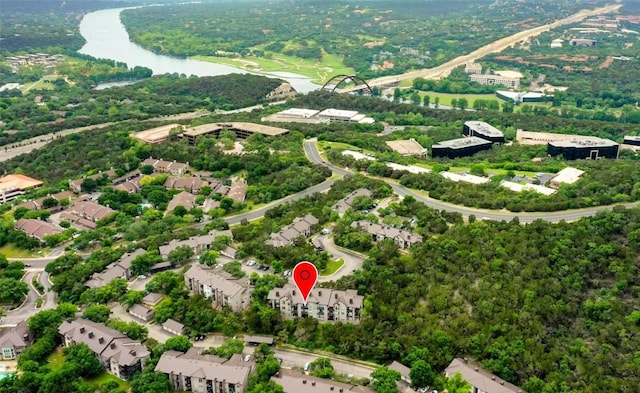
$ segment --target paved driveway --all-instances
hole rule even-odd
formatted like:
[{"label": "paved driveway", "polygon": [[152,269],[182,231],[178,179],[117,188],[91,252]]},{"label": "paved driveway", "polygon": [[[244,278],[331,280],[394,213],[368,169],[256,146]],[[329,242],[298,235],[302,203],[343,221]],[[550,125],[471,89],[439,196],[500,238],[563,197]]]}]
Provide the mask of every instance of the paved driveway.
[{"label": "paved driveway", "polygon": [[361,270],[365,257],[352,252],[348,252],[343,249],[336,247],[332,234],[325,235],[321,234],[316,237],[322,244],[324,248],[329,254],[333,256],[333,259],[338,259],[342,258],[344,261],[344,265],[335,273],[329,276],[320,276],[318,280],[319,282],[334,281],[344,276],[352,274],[356,270]]}]

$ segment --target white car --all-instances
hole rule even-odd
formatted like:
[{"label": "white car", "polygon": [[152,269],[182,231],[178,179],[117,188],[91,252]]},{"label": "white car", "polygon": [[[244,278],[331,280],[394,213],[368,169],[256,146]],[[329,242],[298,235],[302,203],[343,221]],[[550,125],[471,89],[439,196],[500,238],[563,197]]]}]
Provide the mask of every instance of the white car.
[{"label": "white car", "polygon": [[148,277],[145,275],[139,275],[138,278],[141,279],[145,279]]},{"label": "white car", "polygon": [[256,265],[257,262],[254,260],[249,260],[246,265],[251,267],[252,266]]}]

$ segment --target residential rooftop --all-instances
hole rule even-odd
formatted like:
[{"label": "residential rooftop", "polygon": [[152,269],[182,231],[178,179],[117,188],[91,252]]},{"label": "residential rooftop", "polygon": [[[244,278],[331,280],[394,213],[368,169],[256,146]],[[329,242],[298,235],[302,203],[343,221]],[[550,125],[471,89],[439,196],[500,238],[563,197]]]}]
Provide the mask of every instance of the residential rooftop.
[{"label": "residential rooftop", "polygon": [[490,137],[500,137],[504,136],[503,132],[499,130],[495,127],[487,123],[479,121],[468,121],[464,124],[474,131]]}]

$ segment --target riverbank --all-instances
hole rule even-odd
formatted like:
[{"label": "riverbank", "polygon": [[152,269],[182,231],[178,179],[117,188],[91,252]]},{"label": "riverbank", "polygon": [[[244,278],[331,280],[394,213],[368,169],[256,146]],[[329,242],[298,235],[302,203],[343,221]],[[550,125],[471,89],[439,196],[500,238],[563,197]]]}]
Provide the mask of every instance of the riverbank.
[{"label": "riverbank", "polygon": [[268,53],[269,58],[263,57],[239,57],[235,58],[212,56],[194,56],[189,58],[193,60],[203,61],[240,68],[249,72],[263,74],[268,76],[274,73],[283,72],[293,73],[310,78],[313,83],[322,85],[332,77],[341,74],[351,75],[355,74],[355,70],[344,65],[342,59],[338,56],[325,53],[323,55],[322,61],[318,61],[288,56],[278,53]]}]

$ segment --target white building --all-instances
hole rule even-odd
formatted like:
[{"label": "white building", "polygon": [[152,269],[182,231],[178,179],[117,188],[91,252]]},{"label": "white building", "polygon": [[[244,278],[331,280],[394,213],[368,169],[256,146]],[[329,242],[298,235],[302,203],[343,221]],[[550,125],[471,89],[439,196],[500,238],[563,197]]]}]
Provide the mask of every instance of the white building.
[{"label": "white building", "polygon": [[201,294],[211,300],[214,307],[229,307],[235,312],[240,312],[249,306],[250,300],[251,290],[246,280],[239,280],[224,276],[216,272],[212,269],[201,265],[194,265],[183,275],[188,289],[192,292],[197,294]]},{"label": "white building", "polygon": [[326,109],[316,115],[319,117],[329,119],[330,122],[355,123],[373,124],[375,120],[362,114],[360,114],[356,111],[333,109]]},{"label": "white building", "polygon": [[522,184],[509,181],[503,180],[500,184],[504,187],[512,191],[517,192],[528,191],[532,191],[548,196],[553,195],[556,191],[555,189],[533,184]]},{"label": "white building", "polygon": [[357,295],[357,291],[353,290],[340,291],[327,288],[315,288],[310,292],[306,305],[298,289],[288,284],[283,288],[275,288],[270,291],[268,297],[269,303],[271,307],[279,311],[284,317],[296,317],[301,318],[310,317],[316,319],[321,322],[334,321],[358,323],[360,320],[364,297]]},{"label": "white building", "polygon": [[462,182],[476,185],[481,184],[486,184],[491,180],[488,178],[465,173],[442,172],[439,174],[447,179],[456,182]]},{"label": "white building", "polygon": [[555,177],[550,180],[549,186],[553,188],[559,188],[561,184],[572,184],[578,181],[582,176],[585,172],[576,168],[568,167],[558,172]]}]

